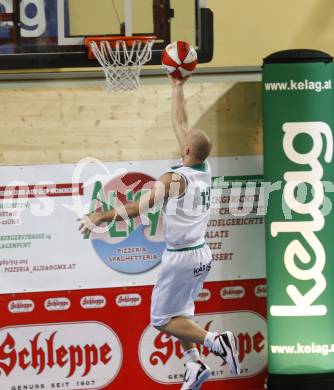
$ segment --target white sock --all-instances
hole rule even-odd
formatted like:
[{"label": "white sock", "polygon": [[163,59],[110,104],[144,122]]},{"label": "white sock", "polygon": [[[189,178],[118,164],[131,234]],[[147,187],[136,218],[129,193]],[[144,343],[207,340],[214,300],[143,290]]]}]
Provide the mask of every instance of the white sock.
[{"label": "white sock", "polygon": [[207,332],[204,342],[204,346],[207,347],[210,351],[213,344],[214,340],[214,339],[218,333],[216,332]]},{"label": "white sock", "polygon": [[194,349],[191,349],[184,351],[184,356],[186,363],[191,362],[196,362],[201,359],[200,358],[199,351],[198,352],[197,348],[192,348]]}]

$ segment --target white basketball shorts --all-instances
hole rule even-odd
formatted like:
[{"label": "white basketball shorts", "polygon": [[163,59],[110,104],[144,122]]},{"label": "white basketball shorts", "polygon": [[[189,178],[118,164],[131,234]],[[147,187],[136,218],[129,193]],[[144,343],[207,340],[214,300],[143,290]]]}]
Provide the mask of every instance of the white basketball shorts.
[{"label": "white basketball shorts", "polygon": [[184,249],[171,251],[167,249],[163,253],[160,273],[156,284],[152,292],[151,309],[151,326],[164,326],[174,317],[180,316],[190,318],[194,316],[195,305],[194,302],[203,285],[205,279],[210,271],[212,258],[211,252],[208,246],[205,244],[196,249]]}]

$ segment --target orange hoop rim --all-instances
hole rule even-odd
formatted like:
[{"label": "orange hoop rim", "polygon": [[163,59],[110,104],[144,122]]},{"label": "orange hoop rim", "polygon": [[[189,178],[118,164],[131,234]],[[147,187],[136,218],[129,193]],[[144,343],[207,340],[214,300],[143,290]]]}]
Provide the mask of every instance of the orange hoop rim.
[{"label": "orange hoop rim", "polygon": [[158,38],[157,37],[153,35],[142,35],[138,36],[95,36],[85,37],[85,45],[88,49],[88,58],[91,59],[95,59],[95,57],[90,46],[91,42],[95,42],[99,47],[101,43],[101,41],[105,41],[109,42],[110,46],[113,48],[115,48],[117,42],[120,41],[125,42],[125,44],[129,47],[133,46],[133,44],[141,40],[144,44],[145,43],[149,41],[154,41]]}]

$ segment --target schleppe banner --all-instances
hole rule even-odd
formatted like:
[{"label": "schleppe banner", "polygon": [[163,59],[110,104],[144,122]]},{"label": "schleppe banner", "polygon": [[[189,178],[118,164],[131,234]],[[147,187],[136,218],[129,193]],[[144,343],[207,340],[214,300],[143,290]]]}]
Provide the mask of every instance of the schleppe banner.
[{"label": "schleppe banner", "polygon": [[334,286],[333,282],[334,268],[334,248],[333,244],[334,218],[332,207],[334,198],[333,173],[333,128],[334,124],[333,67],[332,58],[325,53],[309,50],[295,50],[275,53],[265,59],[263,71],[264,165],[264,180],[270,184],[267,194],[268,204],[266,219],[266,252],[268,295],[268,317],[269,389],[290,388],[317,389],[329,389],[334,387],[334,339],[333,335],[334,313]]},{"label": "schleppe banner", "polygon": [[[180,390],[183,381],[184,363],[182,348],[178,340],[151,327],[149,323],[150,303],[152,286],[139,286],[135,287],[11,294],[1,294],[0,305],[1,318],[0,335],[0,390],[92,390],[99,389],[112,390],[136,387],[140,390]],[[207,282],[197,298],[195,322],[209,330],[230,328],[236,335],[242,368],[240,377],[232,377],[230,371],[220,358],[209,352],[207,348],[199,347],[205,361],[211,368],[211,377],[202,387],[208,390],[263,390],[267,372],[267,352],[265,311],[266,287],[264,279],[227,282]]]}]

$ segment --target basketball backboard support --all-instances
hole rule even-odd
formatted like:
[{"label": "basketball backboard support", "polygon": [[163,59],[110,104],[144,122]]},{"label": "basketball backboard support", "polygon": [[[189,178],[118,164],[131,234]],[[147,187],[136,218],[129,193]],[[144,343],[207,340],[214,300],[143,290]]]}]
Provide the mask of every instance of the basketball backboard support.
[{"label": "basketball backboard support", "polygon": [[0,70],[19,69],[65,68],[91,67],[98,66],[98,63],[87,59],[87,50],[84,44],[85,36],[122,35],[154,35],[158,38],[154,45],[152,59],[149,64],[154,65],[160,64],[161,52],[166,45],[175,40],[187,40],[196,48],[200,64],[211,61],[213,54],[213,16],[211,10],[205,7],[205,0],[97,0],[93,2],[89,0],[0,0]]}]

